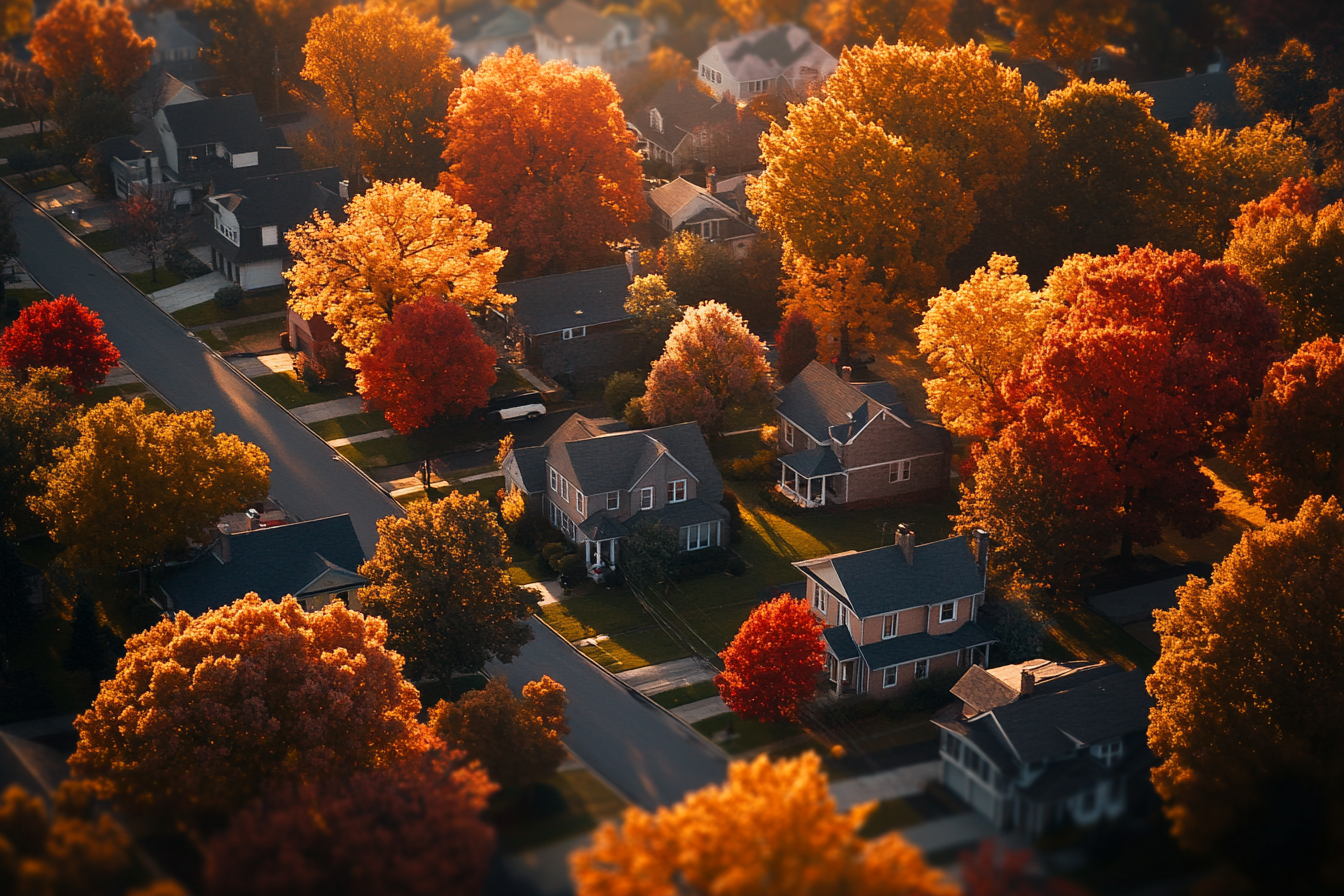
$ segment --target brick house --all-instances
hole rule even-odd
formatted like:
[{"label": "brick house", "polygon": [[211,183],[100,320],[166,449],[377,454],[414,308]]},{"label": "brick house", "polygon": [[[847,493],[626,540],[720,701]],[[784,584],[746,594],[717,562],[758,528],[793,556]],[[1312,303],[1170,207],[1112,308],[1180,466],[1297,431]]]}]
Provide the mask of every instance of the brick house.
[{"label": "brick house", "polygon": [[1151,807],[1154,797],[1148,773],[1155,760],[1147,746],[1149,712],[1154,702],[1146,690],[1144,670],[1125,671],[1114,665],[1084,661],[1057,663],[1039,660],[991,669],[971,667],[951,692],[962,701],[940,711],[932,720],[940,730],[941,783],[1002,830],[1016,830],[1032,838],[1067,820],[1082,827]]},{"label": "brick house", "polygon": [[663,524],[678,532],[683,551],[727,545],[729,514],[721,504],[724,485],[697,424],[687,423],[639,431],[624,430],[624,423],[595,421],[577,414],[568,419],[542,446],[512,450],[502,464],[507,487],[517,487],[539,506],[546,518],[582,551],[588,569],[617,568],[620,542],[643,519]]},{"label": "brick house", "polygon": [[989,549],[989,535],[979,529],[973,549],[960,536],[916,546],[913,531],[903,524],[898,527],[894,544],[863,552],[850,551],[793,563],[805,576],[806,597],[814,613],[827,626],[823,633],[827,674],[836,694],[869,694],[880,697],[901,695],[917,681],[939,672],[987,663],[993,636],[974,621],[984,598]]},{"label": "brick house", "polygon": [[946,491],[951,471],[951,437],[941,425],[913,418],[889,382],[850,383],[847,368],[839,376],[815,360],[775,395],[781,472],[780,490],[800,505],[812,507],[879,499],[936,500]]},{"label": "brick house", "polygon": [[[710,189],[701,187],[683,178],[677,178],[646,193],[646,198],[651,210],[651,224],[658,229],[654,233],[656,238],[665,238],[675,232],[691,232],[712,243],[721,243],[730,248],[737,257],[744,257],[759,235],[758,228],[744,220],[738,210],[724,202]],[[706,180],[712,186],[716,183],[711,173]]]},{"label": "brick house", "polygon": [[764,121],[730,100],[718,99],[703,92],[692,81],[674,80],[663,86],[645,106],[627,118],[627,127],[637,135],[636,149],[651,160],[668,162],[676,172],[697,162],[724,172],[760,167],[759,137],[769,128]]}]

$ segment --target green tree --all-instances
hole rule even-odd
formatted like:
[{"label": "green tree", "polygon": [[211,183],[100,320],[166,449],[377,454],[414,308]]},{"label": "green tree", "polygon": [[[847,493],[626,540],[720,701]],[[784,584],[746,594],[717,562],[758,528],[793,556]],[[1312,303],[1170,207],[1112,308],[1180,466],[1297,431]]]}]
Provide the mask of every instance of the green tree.
[{"label": "green tree", "polygon": [[738,266],[730,248],[720,243],[710,243],[697,234],[686,231],[679,231],[668,238],[658,250],[658,267],[667,286],[681,301],[693,307],[707,301],[726,302],[738,274]]},{"label": "green tree", "polygon": [[440,501],[413,504],[404,518],[390,517],[378,521],[379,540],[374,557],[360,568],[371,584],[359,591],[359,599],[368,610],[386,618],[391,634],[389,644],[405,656],[411,677],[427,675],[446,679],[453,673],[476,672],[492,659],[508,663],[533,636],[524,621],[531,612],[523,590],[514,585],[509,573],[508,540],[491,505],[477,495],[454,492]]},{"label": "green tree", "polygon": [[683,317],[686,309],[678,300],[678,294],[669,288],[664,276],[656,274],[636,277],[629,286],[624,309],[631,317],[633,329],[652,355],[659,354],[672,329]]},{"label": "green tree", "polygon": [[135,132],[129,101],[118,97],[106,89],[92,72],[86,72],[79,81],[56,90],[51,114],[60,122],[58,153],[63,162],[72,165],[85,155],[89,148],[106,139]]},{"label": "green tree", "polygon": [[631,400],[643,395],[645,390],[645,375],[637,371],[615,372],[605,381],[604,394],[604,404],[609,416],[619,419],[623,417]]},{"label": "green tree", "polygon": [[675,579],[677,560],[682,550],[678,533],[669,526],[648,520],[635,522],[629,537],[622,542],[620,550],[620,564],[626,580],[632,587],[640,590],[664,593]]},{"label": "green tree", "polygon": [[74,424],[76,416],[71,403],[72,389],[66,384],[70,373],[62,368],[38,368],[27,371],[27,382],[18,383],[12,371],[0,367],[0,535],[15,535],[37,522],[28,505],[29,500],[43,490],[42,482],[32,476],[36,470],[53,462],[58,449],[73,445],[79,436]]},{"label": "green tree", "polygon": [[463,751],[468,758],[479,761],[494,782],[505,788],[519,788],[531,786],[553,776],[568,754],[561,738],[570,732],[565,720],[566,689],[546,675],[523,686],[521,698],[514,697],[503,677],[492,679],[484,689],[465,693],[455,701],[441,701],[429,711],[429,727],[449,746]]}]

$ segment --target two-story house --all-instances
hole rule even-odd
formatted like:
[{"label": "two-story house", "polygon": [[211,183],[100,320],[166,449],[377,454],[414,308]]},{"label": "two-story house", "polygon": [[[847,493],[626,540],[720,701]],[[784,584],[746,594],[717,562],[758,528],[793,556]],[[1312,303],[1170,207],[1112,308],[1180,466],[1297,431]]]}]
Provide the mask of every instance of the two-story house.
[{"label": "two-story house", "polygon": [[674,80],[664,85],[646,106],[627,118],[627,125],[637,138],[636,149],[652,160],[668,162],[676,172],[697,162],[724,172],[760,167],[759,138],[769,127],[762,119],[729,100],[713,97],[702,91],[692,81]]},{"label": "two-story house", "polygon": [[589,570],[618,568],[620,543],[640,521],[649,520],[677,531],[682,549],[689,551],[728,544],[728,514],[722,504],[723,484],[698,425],[687,423],[639,431],[620,431],[625,424],[594,421],[575,414],[540,447],[515,449],[505,457],[503,468],[507,487],[521,489],[532,501],[540,500],[542,513],[582,552]]},{"label": "two-story house", "polygon": [[706,189],[680,177],[645,194],[651,210],[651,222],[664,233],[689,232],[697,234],[707,241],[725,244],[740,257],[745,255],[760,233],[755,226],[740,219],[738,212]]},{"label": "two-story house", "polygon": [[535,53],[534,21],[531,15],[511,4],[497,0],[480,0],[470,5],[456,9],[445,18],[440,15],[452,36],[452,53],[460,58],[465,66],[475,69],[487,55],[505,55],[510,48],[517,47],[526,53]]},{"label": "two-story house", "polygon": [[805,29],[795,24],[782,24],[752,32],[712,46],[698,58],[698,76],[719,98],[729,94],[736,101],[746,101],[759,94],[778,92],[802,94],[821,84],[835,72],[838,63],[835,57],[813,41]]},{"label": "two-story house", "polygon": [[1155,760],[1147,746],[1147,731],[1152,699],[1146,690],[1144,670],[1125,671],[1114,665],[1084,661],[1061,663],[1037,660],[992,669],[970,668],[951,691],[962,702],[948,706],[932,719],[941,730],[941,783],[1001,829],[1017,830],[1032,838],[1067,820],[1082,826],[1115,819],[1130,810],[1150,808],[1154,798],[1148,773]]},{"label": "two-story house", "polygon": [[805,576],[806,596],[815,615],[827,626],[823,632],[827,674],[837,695],[853,693],[881,697],[902,695],[915,683],[935,673],[987,663],[993,636],[975,622],[978,609],[983,604],[989,553],[989,535],[977,529],[973,546],[960,536],[916,546],[912,529],[901,523],[892,545],[861,552],[850,551],[793,563]]},{"label": "two-story house", "polygon": [[602,13],[579,0],[564,0],[543,16],[534,29],[537,58],[543,63],[556,60],[568,60],[578,67],[600,67],[610,75],[616,75],[633,64],[643,62],[649,55],[653,27],[638,16],[626,13]]},{"label": "two-story house", "polygon": [[931,500],[941,497],[948,485],[951,469],[951,438],[941,424],[913,418],[889,382],[850,383],[848,367],[839,374],[814,361],[775,395],[781,472],[780,491],[804,507],[814,507],[880,499]]}]

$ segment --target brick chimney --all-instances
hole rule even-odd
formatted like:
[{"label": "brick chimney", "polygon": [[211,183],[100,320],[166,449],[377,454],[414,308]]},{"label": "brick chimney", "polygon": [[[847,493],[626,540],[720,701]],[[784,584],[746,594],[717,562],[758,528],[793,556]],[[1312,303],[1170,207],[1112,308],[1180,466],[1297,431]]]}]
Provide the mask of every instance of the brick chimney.
[{"label": "brick chimney", "polygon": [[852,367],[848,366],[843,366],[841,369],[840,374],[842,381],[847,384],[852,383]]},{"label": "brick chimney", "polygon": [[224,523],[219,526],[220,535],[219,544],[219,559],[222,564],[227,564],[231,562],[231,527],[229,523]]},{"label": "brick chimney", "polygon": [[639,245],[636,243],[625,249],[625,261],[629,276],[632,281],[641,275],[641,262]]},{"label": "brick chimney", "polygon": [[907,525],[903,523],[898,525],[896,532],[896,545],[900,547],[904,553],[907,564],[913,565],[914,559],[914,534],[912,529]]},{"label": "brick chimney", "polygon": [[1021,669],[1020,687],[1019,688],[1020,698],[1030,697],[1034,691],[1034,673],[1025,667]]},{"label": "brick chimney", "polygon": [[973,532],[976,562],[982,578],[987,576],[987,570],[990,542],[989,532],[982,528],[977,528]]},{"label": "brick chimney", "polygon": [[716,183],[717,179],[715,167],[710,167],[706,169],[705,175],[707,192],[713,196],[716,192]]}]

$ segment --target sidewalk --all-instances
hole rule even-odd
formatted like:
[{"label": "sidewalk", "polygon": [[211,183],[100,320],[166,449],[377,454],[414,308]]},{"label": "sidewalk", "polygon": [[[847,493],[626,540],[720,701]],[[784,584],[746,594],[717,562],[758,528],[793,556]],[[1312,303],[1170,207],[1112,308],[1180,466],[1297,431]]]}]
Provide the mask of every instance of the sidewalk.
[{"label": "sidewalk", "polygon": [[987,837],[994,837],[998,833],[990,821],[973,811],[962,814],[923,823],[901,829],[900,833],[909,842],[927,853],[976,844]]},{"label": "sidewalk", "polygon": [[644,667],[616,674],[616,678],[626,685],[648,696],[703,681],[711,680],[720,671],[699,657],[690,657],[657,665]]},{"label": "sidewalk", "polygon": [[296,408],[291,411],[294,417],[305,424],[310,424],[319,421],[362,413],[364,409],[364,402],[362,398],[356,395]]},{"label": "sidewalk", "polygon": [[726,704],[719,695],[668,710],[683,722],[690,724],[730,712]]},{"label": "sidewalk", "polygon": [[856,805],[873,800],[881,801],[911,796],[923,792],[927,783],[939,779],[942,764],[938,759],[851,779],[843,780],[833,783],[830,788],[839,810],[844,811]]},{"label": "sidewalk", "polygon": [[213,299],[215,293],[218,289],[232,284],[216,270],[202,276],[150,294],[149,298],[160,308],[169,314]]}]

